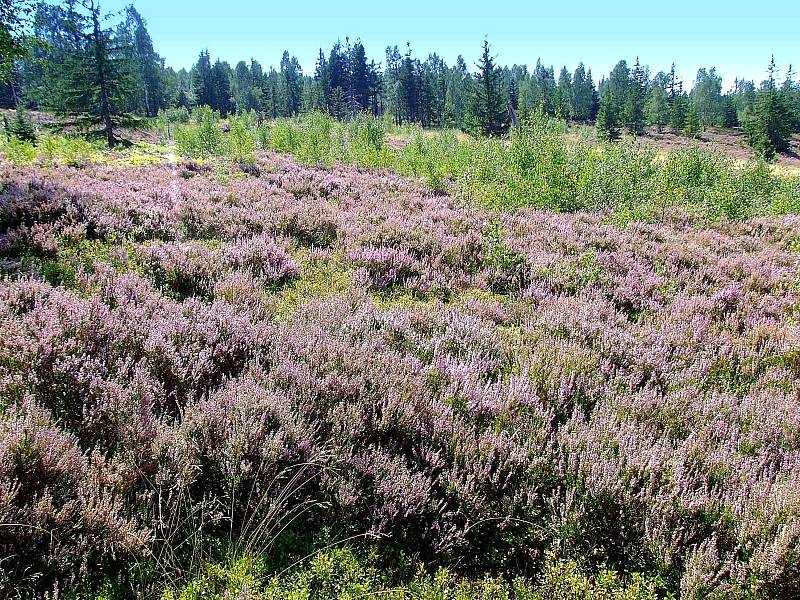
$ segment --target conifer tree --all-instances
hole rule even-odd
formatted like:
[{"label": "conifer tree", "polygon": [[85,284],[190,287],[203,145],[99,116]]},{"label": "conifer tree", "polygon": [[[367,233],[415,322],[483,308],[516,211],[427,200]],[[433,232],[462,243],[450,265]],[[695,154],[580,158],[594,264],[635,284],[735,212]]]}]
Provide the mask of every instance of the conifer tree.
[{"label": "conifer tree", "polygon": [[290,57],[289,52],[285,50],[281,59],[280,70],[283,87],[284,99],[283,115],[287,116],[293,116],[298,114],[300,110],[302,94],[302,70],[296,57]]},{"label": "conifer tree", "polygon": [[636,135],[642,133],[644,124],[644,108],[646,88],[647,83],[645,73],[641,66],[637,56],[634,68],[631,73],[631,77],[628,83],[622,110],[622,119],[629,132]]},{"label": "conifer tree", "polygon": [[132,111],[140,111],[146,116],[152,117],[158,114],[159,109],[167,106],[162,78],[163,61],[154,49],[152,40],[147,30],[145,20],[132,5],[125,8],[125,19],[120,28],[120,37],[123,37],[128,56],[134,66],[134,87],[139,94],[131,94],[131,98],[137,100],[137,104],[130,107]]},{"label": "conifer tree", "polygon": [[215,101],[214,88],[212,81],[212,66],[208,49],[200,53],[198,60],[192,71],[192,87],[197,105],[213,107],[216,103]]},{"label": "conifer tree", "polygon": [[645,110],[648,122],[652,125],[656,126],[658,133],[662,133],[664,125],[669,122],[670,116],[670,110],[667,93],[664,88],[659,85],[653,85],[648,96],[645,106]]},{"label": "conifer tree", "polygon": [[477,120],[477,125],[481,133],[486,136],[498,136],[503,134],[508,128],[509,123],[507,110],[501,89],[498,70],[494,63],[489,42],[485,39],[481,61],[477,64],[476,83],[472,100],[474,105],[473,112]]},{"label": "conifer tree", "polygon": [[737,109],[736,108],[735,102],[731,94],[726,94],[723,98],[722,102],[721,123],[722,127],[731,128],[737,127],[739,125]]},{"label": "conifer tree", "polygon": [[617,104],[614,95],[613,89],[607,87],[601,96],[600,105],[596,120],[597,133],[599,138],[608,141],[616,141],[620,136],[619,123],[619,119],[617,111]]},{"label": "conifer tree", "polygon": [[690,102],[686,114],[686,118],[684,130],[685,135],[691,138],[699,138],[702,129],[701,120],[697,108],[694,103]]},{"label": "conifer tree", "polygon": [[682,132],[686,124],[686,120],[688,104],[688,98],[683,93],[677,93],[672,100],[670,122],[672,129],[677,133]]},{"label": "conifer tree", "polygon": [[562,119],[569,120],[572,115],[573,93],[573,84],[572,79],[565,65],[560,72],[556,92],[556,99],[555,106],[556,116]]},{"label": "conifer tree", "polygon": [[[117,142],[114,132],[115,123],[120,124],[131,119],[125,110],[126,101],[132,92],[132,66],[126,56],[125,49],[114,39],[112,31],[101,27],[100,5],[93,0],[82,0],[79,5],[73,5],[70,15],[70,26],[75,39],[73,49],[66,57],[65,62],[60,66],[58,80],[52,82],[52,107],[58,115],[74,117],[76,124],[86,127],[100,124],[108,145],[112,148]],[[86,12],[79,14],[78,6]]]},{"label": "conifer tree", "polygon": [[212,68],[211,73],[212,98],[213,102],[210,106],[214,110],[219,110],[221,118],[226,118],[232,107],[231,90],[231,69],[227,62],[217,60]]},{"label": "conifer tree", "polygon": [[763,83],[756,97],[754,107],[745,120],[745,132],[748,143],[756,152],[769,159],[773,157],[776,152],[784,152],[788,150],[792,129],[792,118],[783,92],[777,88],[775,80],[775,62],[773,57],[768,69],[768,78]]}]

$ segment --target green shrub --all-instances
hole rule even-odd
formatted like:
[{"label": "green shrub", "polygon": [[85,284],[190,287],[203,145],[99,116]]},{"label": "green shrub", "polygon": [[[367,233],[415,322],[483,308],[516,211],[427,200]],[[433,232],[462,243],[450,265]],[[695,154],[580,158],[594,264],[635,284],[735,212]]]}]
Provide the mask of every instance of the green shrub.
[{"label": "green shrub", "polygon": [[301,146],[301,133],[299,123],[286,119],[276,120],[271,126],[269,134],[270,138],[270,145],[273,151],[297,154]]},{"label": "green shrub", "polygon": [[246,164],[252,164],[255,160],[256,141],[253,128],[249,116],[245,114],[241,116],[230,117],[230,130],[228,138],[229,154],[237,163]]},{"label": "green shrub", "polygon": [[36,159],[37,153],[36,148],[32,142],[27,140],[21,140],[17,137],[11,136],[5,142],[2,147],[3,152],[6,158],[11,162],[16,165],[31,163]]},{"label": "green shrub", "polygon": [[220,124],[219,113],[205,106],[195,108],[192,117],[192,122],[176,128],[174,133],[177,151],[184,156],[199,158],[203,158],[226,153],[223,134]]}]

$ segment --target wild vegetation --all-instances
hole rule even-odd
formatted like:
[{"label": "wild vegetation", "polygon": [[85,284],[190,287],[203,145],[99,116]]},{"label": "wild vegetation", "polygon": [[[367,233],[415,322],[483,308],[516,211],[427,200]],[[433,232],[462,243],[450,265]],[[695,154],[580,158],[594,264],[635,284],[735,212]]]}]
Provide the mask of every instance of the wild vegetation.
[{"label": "wild vegetation", "polygon": [[[776,85],[774,67],[759,90],[743,81],[723,97],[715,70],[703,71],[690,95],[674,77],[620,64],[596,92],[590,70],[510,69],[497,67],[487,41],[475,75],[433,57],[422,63],[391,48],[383,72],[358,42],[321,52],[315,77],[303,76],[296,59],[285,53],[279,70],[264,74],[256,61],[231,69],[204,52],[190,74],[165,69],[135,8],[111,29],[94,1],[37,6],[30,14],[36,45],[18,31],[26,13],[0,14],[0,44],[16,109],[4,115],[0,157],[0,597],[97,600],[304,599],[314,598],[531,599],[795,598],[800,592],[800,180],[768,162],[793,127],[794,81]],[[665,153],[638,141],[646,121],[692,139],[711,126],[741,121],[756,155],[746,162],[693,145]]]}]

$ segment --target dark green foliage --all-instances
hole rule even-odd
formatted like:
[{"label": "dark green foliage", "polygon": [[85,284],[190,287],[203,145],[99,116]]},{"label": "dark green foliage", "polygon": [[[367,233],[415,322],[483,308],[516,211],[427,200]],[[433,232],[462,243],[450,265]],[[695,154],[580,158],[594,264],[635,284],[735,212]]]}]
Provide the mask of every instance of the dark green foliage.
[{"label": "dark green foliage", "polygon": [[280,67],[280,71],[283,88],[283,98],[284,104],[282,110],[283,116],[293,116],[299,113],[301,102],[301,85],[302,71],[296,57],[290,57],[288,51],[284,51],[281,60]]},{"label": "dark green foliage", "polygon": [[620,89],[625,89],[624,96],[624,102],[622,110],[622,120],[629,133],[636,135],[642,133],[644,125],[644,108],[647,82],[645,73],[639,62],[637,57],[634,68],[631,72],[630,79],[625,86],[620,86]]},{"label": "dark green foliage", "polygon": [[581,121],[590,121],[594,116],[592,111],[595,91],[590,69],[587,73],[582,62],[580,63],[574,73],[572,80],[571,117],[576,120]]},{"label": "dark green foliage", "polygon": [[689,101],[687,96],[684,94],[678,94],[672,100],[670,123],[672,129],[677,132],[683,131],[686,125],[686,121]]},{"label": "dark green foliage", "polygon": [[565,120],[573,117],[572,111],[573,97],[574,92],[572,79],[565,66],[560,73],[556,90],[556,99],[555,104],[556,116]]},{"label": "dark green foliage", "polygon": [[86,5],[82,5],[86,13],[73,12],[70,17],[77,44],[69,54],[62,67],[63,79],[56,88],[56,112],[63,116],[77,116],[76,122],[84,126],[102,125],[109,148],[117,142],[112,128],[126,119],[126,100],[133,90],[132,64],[127,55],[127,49],[111,30],[102,30],[100,5],[91,0]]},{"label": "dark green foliage", "polygon": [[24,32],[24,25],[31,11],[31,2],[27,0],[0,0],[0,81],[4,82],[10,79],[12,74],[15,60],[26,55],[26,42]]},{"label": "dark green foliage", "polygon": [[137,113],[149,117],[157,116],[159,110],[169,105],[162,74],[163,68],[163,59],[155,52],[152,40],[147,30],[145,21],[135,8],[131,5],[125,9],[125,21],[121,24],[117,35],[133,67],[131,75],[133,80],[131,93],[128,98],[127,112]]},{"label": "dark green foliage", "polygon": [[37,139],[36,131],[30,114],[18,107],[10,122],[4,115],[4,128],[8,137],[13,137],[21,141],[26,141],[35,142]]},{"label": "dark green foliage", "polygon": [[656,126],[659,133],[661,133],[665,125],[669,122],[670,116],[670,109],[666,90],[659,85],[653,85],[645,104],[645,111],[648,123]]},{"label": "dark green foliage", "polygon": [[731,128],[737,127],[739,124],[738,115],[734,99],[731,94],[726,94],[723,98],[722,104],[721,123],[722,127]]},{"label": "dark green foliage", "polygon": [[473,93],[471,111],[474,121],[473,128],[485,136],[499,136],[506,132],[509,126],[508,115],[500,84],[500,73],[494,62],[488,40],[485,40],[482,55],[475,78],[476,82]]},{"label": "dark green foliage", "polygon": [[608,141],[613,141],[619,138],[620,134],[619,123],[619,118],[616,107],[617,105],[613,90],[608,87],[603,94],[600,103],[600,107],[597,116],[596,123],[598,138]]},{"label": "dark green foliage", "polygon": [[768,159],[773,158],[776,152],[786,152],[789,148],[789,142],[793,126],[793,120],[790,107],[784,92],[776,87],[775,80],[775,62],[773,57],[768,70],[768,76],[757,95],[753,109],[745,118],[744,125],[747,140],[749,145],[760,155]]},{"label": "dark green foliage", "polygon": [[686,120],[684,130],[685,135],[691,138],[699,138],[702,130],[700,117],[694,103],[690,103],[686,116]]}]

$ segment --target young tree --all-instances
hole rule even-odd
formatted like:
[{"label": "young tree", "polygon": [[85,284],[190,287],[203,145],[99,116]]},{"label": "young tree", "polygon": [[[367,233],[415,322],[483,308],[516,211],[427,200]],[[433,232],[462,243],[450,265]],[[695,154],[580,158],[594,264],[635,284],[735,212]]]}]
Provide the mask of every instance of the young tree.
[{"label": "young tree", "polygon": [[670,116],[670,109],[666,90],[661,85],[655,84],[651,89],[645,105],[645,111],[648,121],[651,125],[655,125],[659,133],[663,132],[663,127],[669,122]]},{"label": "young tree", "polygon": [[641,66],[637,57],[635,65],[628,83],[622,110],[622,119],[629,132],[636,135],[643,133],[644,121],[644,108],[647,80],[644,70]]},{"label": "young tree", "polygon": [[722,80],[721,76],[717,75],[715,68],[708,69],[702,68],[698,71],[694,87],[690,95],[692,103],[697,109],[703,130],[709,125],[718,124],[720,119],[722,100],[721,90],[722,86]]},{"label": "young tree", "polygon": [[699,138],[702,130],[701,122],[699,114],[695,104],[690,102],[686,115],[686,120],[684,130],[685,135],[691,138]]},{"label": "young tree", "polygon": [[556,90],[555,108],[556,116],[562,119],[568,120],[572,117],[573,89],[573,84],[571,76],[564,65],[560,73]]},{"label": "young tree", "polygon": [[489,42],[485,39],[482,57],[477,65],[476,82],[473,98],[473,112],[477,120],[478,128],[483,135],[490,136],[502,135],[508,128],[508,114],[505,100],[502,94],[499,77],[499,72],[494,63]]},{"label": "young tree", "polygon": [[619,120],[617,109],[617,103],[614,97],[614,92],[612,88],[606,87],[601,96],[600,105],[596,120],[597,133],[599,138],[608,141],[615,141],[620,137]]},{"label": "young tree", "polygon": [[301,92],[302,70],[296,57],[290,57],[288,51],[284,51],[280,65],[280,71],[285,95],[284,99],[285,103],[284,112],[286,116],[292,116],[298,114],[300,109],[302,96]]},{"label": "young tree", "polygon": [[775,81],[775,62],[773,57],[768,69],[768,78],[762,84],[761,88],[756,97],[754,108],[745,120],[745,132],[748,143],[760,154],[768,159],[772,158],[776,152],[784,152],[788,150],[792,129],[792,120],[789,108],[783,93],[777,87]]},{"label": "young tree", "polygon": [[192,71],[191,79],[192,81],[192,89],[198,106],[208,106],[213,108],[216,104],[215,97],[215,92],[212,80],[212,67],[208,50],[200,52],[198,60]]},{"label": "young tree", "polygon": [[670,124],[673,130],[677,133],[682,132],[686,124],[686,120],[688,105],[688,97],[683,93],[679,93],[674,96],[671,107]]}]

